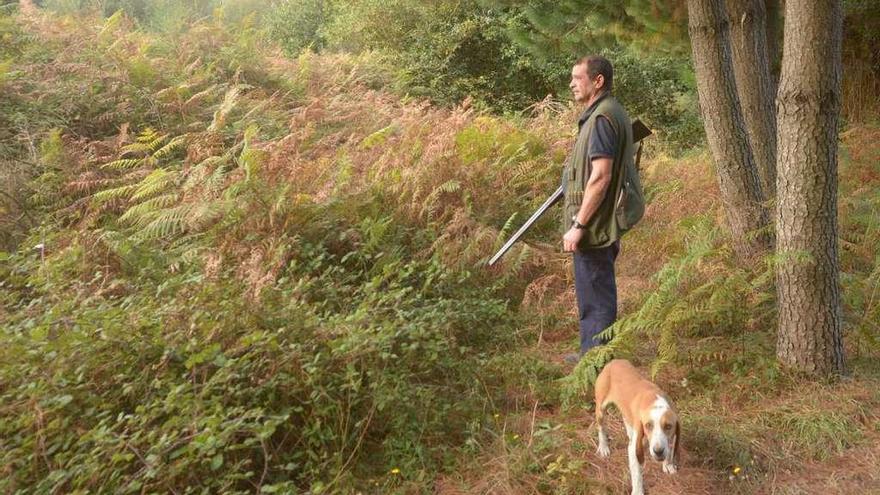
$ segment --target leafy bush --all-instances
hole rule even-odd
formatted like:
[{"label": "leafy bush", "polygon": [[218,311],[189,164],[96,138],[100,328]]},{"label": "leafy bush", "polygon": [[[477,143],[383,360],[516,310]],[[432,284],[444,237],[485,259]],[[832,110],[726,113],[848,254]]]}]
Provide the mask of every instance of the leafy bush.
[{"label": "leafy bush", "polygon": [[303,49],[311,49],[316,51],[322,49],[326,43],[325,37],[322,31],[330,16],[331,2],[324,0],[285,0],[278,3],[268,21],[269,35],[280,44],[288,54],[296,55]]},{"label": "leafy bush", "polygon": [[[1,379],[4,404],[3,443],[4,489],[29,486],[40,492],[100,488],[117,492],[135,492],[188,486],[224,492],[248,492],[256,486],[318,487],[351,482],[351,467],[379,477],[395,466],[409,477],[443,464],[442,449],[457,442],[468,421],[481,415],[487,397],[480,381],[484,351],[503,342],[510,329],[504,321],[505,305],[467,289],[467,279],[430,262],[397,263],[377,270],[372,253],[353,251],[342,259],[302,239],[297,245],[298,257],[264,293],[259,304],[253,304],[231,272],[209,282],[199,270],[189,270],[167,278],[164,268],[140,257],[137,276],[108,279],[95,296],[87,287],[108,274],[79,272],[87,252],[76,243],[40,264],[36,259],[12,257],[3,264],[4,278],[21,286],[4,287],[4,298],[19,315],[6,322]],[[71,291],[81,295],[71,299],[54,296]],[[26,288],[27,297],[15,296]]]},{"label": "leafy bush", "polygon": [[[407,156],[399,162],[375,159],[384,147],[361,145],[388,123],[383,113],[394,105],[376,96],[355,106],[337,92],[364,94],[357,77],[340,86],[339,72],[352,74],[350,63],[270,66],[254,44],[249,58],[237,55],[249,26],[235,32],[209,20],[182,34],[181,50],[168,50],[115,15],[102,25],[82,24],[79,29],[55,30],[52,17],[43,17],[45,43],[12,66],[26,72],[13,84],[15,112],[43,115],[39,100],[56,102],[61,126],[43,127],[29,200],[43,220],[15,253],[0,256],[3,337],[0,395],[7,406],[0,414],[0,489],[46,491],[106,490],[115,492],[172,491],[186,487],[214,492],[329,491],[419,483],[449,463],[448,450],[475,433],[509,377],[498,377],[497,360],[518,337],[508,305],[467,270],[428,254],[439,236],[406,211],[425,202],[411,187],[434,187],[432,168],[443,155]],[[323,101],[327,113],[303,129],[294,125],[305,101]],[[385,139],[418,142],[431,135],[404,119],[405,137],[389,132]],[[504,159],[514,160],[515,150],[486,151],[471,173]],[[437,193],[429,215],[448,215],[461,205]],[[74,39],[85,40],[56,58],[43,56]],[[419,171],[398,189],[384,177]],[[116,110],[121,106],[162,109],[136,116]],[[92,88],[86,102],[69,90],[71,84]],[[453,150],[455,128],[435,138]],[[340,149],[340,134],[360,136]],[[413,193],[413,204],[398,201]],[[390,197],[400,209],[387,209]],[[120,42],[104,43],[109,33]]]}]

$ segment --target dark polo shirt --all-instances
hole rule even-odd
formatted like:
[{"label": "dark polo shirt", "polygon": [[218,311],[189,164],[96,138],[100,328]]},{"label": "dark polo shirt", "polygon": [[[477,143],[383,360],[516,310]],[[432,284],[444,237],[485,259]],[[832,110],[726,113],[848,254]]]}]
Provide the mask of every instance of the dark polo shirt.
[{"label": "dark polo shirt", "polygon": [[[594,130],[590,137],[588,148],[588,155],[590,162],[595,158],[613,158],[617,143],[617,137],[609,121],[604,117],[601,116],[597,118]],[[602,96],[583,112],[578,122],[579,131],[599,103],[606,96]]]},{"label": "dark polo shirt", "polygon": [[[593,133],[590,136],[587,155],[590,162],[595,158],[613,158],[617,144],[617,136],[610,122],[605,117],[601,116],[596,119]],[[583,125],[589,118],[597,106],[608,95],[606,93],[590,105],[580,116],[578,122],[578,131],[580,132]],[[591,170],[591,163],[587,163],[586,168],[588,175]],[[566,181],[563,179],[562,184],[565,189]]]}]

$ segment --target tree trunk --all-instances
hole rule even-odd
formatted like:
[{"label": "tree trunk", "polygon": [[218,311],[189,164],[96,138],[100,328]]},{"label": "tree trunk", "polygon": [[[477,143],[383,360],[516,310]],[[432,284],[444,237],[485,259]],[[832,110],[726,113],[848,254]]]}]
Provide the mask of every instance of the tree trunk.
[{"label": "tree trunk", "polygon": [[739,101],[736,92],[731,59],[729,24],[721,0],[688,0],[688,20],[700,105],[710,149],[712,153],[725,212],[736,251],[740,256],[750,256],[769,246],[769,237],[766,233],[768,218],[753,156],[749,146]]},{"label": "tree trunk", "polygon": [[786,0],[782,70],[777,105],[779,143],[777,225],[777,287],[779,308],[777,354],[782,365],[826,377],[843,373],[845,367],[841,330],[837,228],[837,128],[840,105],[842,65],[841,61],[842,15],[840,0]]},{"label": "tree trunk", "polygon": [[779,61],[780,57],[779,46],[780,20],[780,0],[765,0],[766,24],[766,33],[768,60],[770,67],[771,80],[773,85],[773,94],[776,95],[776,87],[778,83],[780,66]]},{"label": "tree trunk", "polygon": [[727,0],[727,10],[731,20],[730,33],[733,65],[738,95],[741,103],[747,134],[755,160],[762,189],[765,199],[775,198],[776,174],[776,125],[774,101],[774,85],[771,79],[766,38],[766,14],[764,8],[764,0]]}]

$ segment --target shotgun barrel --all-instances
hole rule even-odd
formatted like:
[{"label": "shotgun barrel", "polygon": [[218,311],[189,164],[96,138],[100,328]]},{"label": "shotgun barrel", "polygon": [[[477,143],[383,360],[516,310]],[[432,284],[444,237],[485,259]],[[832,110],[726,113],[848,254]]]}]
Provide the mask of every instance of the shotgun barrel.
[{"label": "shotgun barrel", "polygon": [[531,216],[520,228],[501,248],[490,260],[488,264],[490,267],[501,258],[510,248],[515,242],[519,240],[532,225],[552,206],[559,202],[563,197],[563,189],[561,185],[557,189]]}]

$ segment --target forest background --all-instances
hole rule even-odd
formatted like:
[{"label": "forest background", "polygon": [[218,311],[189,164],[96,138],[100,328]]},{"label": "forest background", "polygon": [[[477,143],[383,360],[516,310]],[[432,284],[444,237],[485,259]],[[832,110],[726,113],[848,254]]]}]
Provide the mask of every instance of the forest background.
[{"label": "forest background", "polygon": [[572,375],[560,358],[575,347],[576,333],[570,261],[558,248],[557,220],[551,213],[494,269],[484,264],[506,237],[556,188],[579,113],[566,90],[572,61],[586,53],[604,53],[615,65],[615,95],[654,130],[643,157],[643,181],[650,202],[645,220],[627,237],[618,263],[621,312],[614,350],[640,364],[672,395],[684,418],[684,466],[674,478],[649,467],[645,478],[654,493],[807,493],[880,490],[879,264],[880,12],[872,0],[845,1],[838,196],[841,305],[848,373],[841,379],[819,380],[785,369],[776,362],[775,256],[766,252],[744,263],[732,246],[700,115],[684,1],[492,0],[457,1],[49,0],[0,5],[0,414],[0,490],[10,493],[390,493],[618,493],[628,486],[623,429],[617,420],[610,461],[597,459],[589,398],[590,369]]}]

